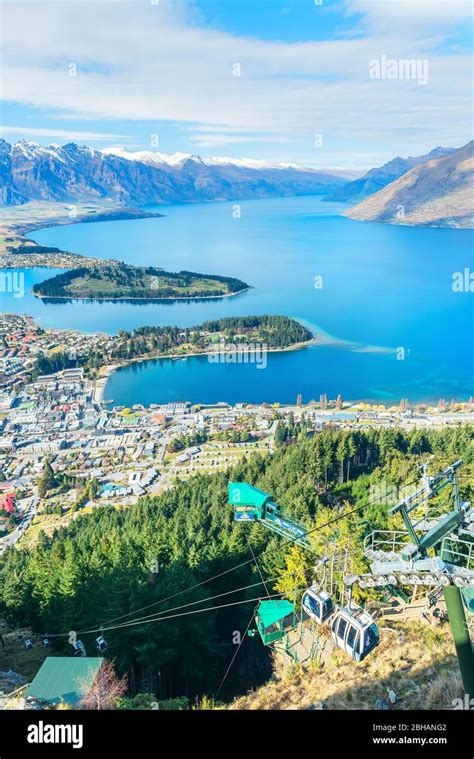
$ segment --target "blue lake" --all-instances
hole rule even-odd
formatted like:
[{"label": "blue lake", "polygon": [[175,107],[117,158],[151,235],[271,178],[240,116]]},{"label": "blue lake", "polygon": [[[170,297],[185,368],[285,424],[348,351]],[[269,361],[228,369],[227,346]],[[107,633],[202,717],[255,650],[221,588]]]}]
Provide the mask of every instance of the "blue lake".
[{"label": "blue lake", "polygon": [[[254,289],[233,298],[198,302],[122,303],[44,303],[27,292],[24,298],[2,295],[2,310],[32,314],[41,325],[113,332],[148,324],[175,324],[188,327],[219,316],[272,313],[300,318],[334,336],[359,346],[316,346],[298,351],[269,355],[266,369],[257,369],[255,364],[212,364],[205,357],[147,362],[121,369],[110,379],[105,396],[121,404],[164,402],[171,400],[248,402],[295,402],[298,392],[307,401],[324,393],[333,398],[339,391],[347,399],[378,399],[382,402],[446,398],[466,398],[473,394],[473,294],[452,292],[452,273],[473,267],[473,232],[464,230],[401,227],[352,221],[338,215],[343,205],[322,202],[318,197],[302,197],[240,202],[240,218],[235,218],[235,203],[171,206],[158,209],[167,215],[163,218],[75,225],[45,229],[30,235],[39,243],[102,258],[114,257],[132,263],[236,276],[248,282]],[[27,291],[49,273],[45,269],[25,271]],[[404,360],[396,358],[402,354],[361,351],[360,345],[404,350]],[[315,287],[315,277],[322,277],[322,288]]]}]

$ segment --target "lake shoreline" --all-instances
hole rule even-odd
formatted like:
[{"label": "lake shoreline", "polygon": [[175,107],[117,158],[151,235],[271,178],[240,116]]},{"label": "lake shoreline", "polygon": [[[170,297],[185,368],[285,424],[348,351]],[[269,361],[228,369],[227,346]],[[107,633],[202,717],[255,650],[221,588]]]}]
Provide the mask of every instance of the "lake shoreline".
[{"label": "lake shoreline", "polygon": [[127,302],[142,301],[149,302],[172,301],[183,301],[220,299],[236,296],[254,288],[250,285],[235,292],[224,293],[219,295],[174,296],[164,297],[145,297],[121,296],[102,297],[98,298],[92,297],[56,296],[45,295],[40,293],[32,292],[33,296],[45,301],[52,300],[57,300],[69,302],[81,301],[90,302],[108,302],[123,301]]},{"label": "lake shoreline", "polygon": [[[104,397],[105,390],[109,380],[116,371],[137,364],[168,359],[172,361],[205,356],[234,354],[235,349],[220,351],[206,350],[187,353],[161,354],[154,356],[141,356],[104,366],[101,371],[101,377],[97,379],[94,394],[96,402],[108,402]],[[271,348],[265,349],[265,353],[285,353],[302,350],[308,348],[319,346],[346,348],[358,352],[383,353],[391,353],[395,349],[376,346],[364,346],[339,338],[334,337],[324,332],[312,330],[313,334],[312,338],[306,341],[295,343],[284,348]],[[255,350],[247,350],[248,355],[258,352]]]},{"label": "lake shoreline", "polygon": [[[97,206],[93,213],[87,212],[71,215],[70,207],[75,208],[74,204],[58,204],[57,213],[51,217],[35,218],[33,211],[30,218],[16,220],[8,217],[4,222],[0,212],[0,231],[4,236],[8,236],[8,243],[13,246],[13,250],[0,249],[0,267],[9,269],[20,268],[24,269],[39,268],[56,268],[71,269],[94,261],[97,266],[114,260],[101,259],[60,249],[53,253],[29,252],[15,253],[15,243],[32,248],[41,247],[35,240],[26,236],[32,233],[44,229],[78,224],[97,223],[111,221],[138,220],[150,218],[165,218],[166,214],[148,211],[139,208],[110,206],[101,207]],[[94,206],[86,205],[88,209]]]},{"label": "lake shoreline", "polygon": [[108,209],[106,208],[94,214],[85,214],[81,216],[74,217],[62,216],[53,216],[49,219],[43,219],[35,221],[27,221],[16,224],[5,224],[13,231],[22,237],[35,231],[45,228],[87,223],[95,223],[111,221],[138,220],[149,218],[165,218],[167,215],[157,212],[146,211],[138,208],[128,207],[121,208],[113,207]]},{"label": "lake shoreline", "polygon": [[[118,370],[136,364],[167,359],[170,360],[178,360],[202,356],[234,354],[235,350],[219,351],[202,350],[189,353],[161,354],[156,356],[136,357],[112,364],[107,365],[101,369],[101,377],[96,380],[94,391],[94,398],[96,402],[108,402],[104,398],[104,394],[106,386],[111,376]],[[321,340],[321,342],[316,335],[309,340],[293,344],[284,348],[270,348],[265,350],[265,353],[283,353],[291,351],[299,350],[316,345],[328,344]],[[248,354],[252,354],[257,351],[249,349]]]},{"label": "lake shoreline", "polygon": [[[111,380],[104,396],[114,398],[116,403],[151,402],[180,396],[203,401],[220,397],[232,400],[275,399],[287,401],[300,392],[305,399],[327,393],[329,397],[379,399],[408,397],[410,402],[446,398],[465,399],[473,394],[472,362],[465,348],[470,336],[469,298],[451,293],[452,271],[462,271],[471,247],[465,230],[418,229],[376,223],[358,224],[339,215],[340,208],[313,198],[302,197],[243,202],[243,223],[237,224],[226,204],[204,204],[155,209],[166,213],[165,223],[138,221],[133,225],[121,224],[89,228],[72,224],[37,233],[36,238],[42,245],[86,252],[98,257],[113,255],[133,265],[140,256],[140,263],[193,270],[215,271],[224,266],[227,273],[247,274],[247,280],[254,288],[238,298],[170,301],[98,302],[53,300],[48,304],[30,294],[32,286],[46,277],[46,270],[25,274],[25,299],[5,298],[4,311],[33,314],[41,326],[114,336],[123,330],[131,333],[143,325],[175,325],[181,329],[218,317],[243,316],[250,313],[285,314],[341,338],[330,340],[300,353],[294,351],[268,358],[269,372],[253,372],[244,366],[208,368],[206,360],[171,363],[157,363],[122,371]],[[324,289],[313,288],[317,272],[324,276]],[[452,261],[446,262],[445,245],[453,245]],[[405,360],[399,360],[394,346],[404,346]],[[112,363],[123,357],[114,356],[98,364]],[[440,343],[447,343],[447,349],[440,352]],[[170,345],[169,352],[181,352]],[[43,208],[38,217],[48,214]]]}]

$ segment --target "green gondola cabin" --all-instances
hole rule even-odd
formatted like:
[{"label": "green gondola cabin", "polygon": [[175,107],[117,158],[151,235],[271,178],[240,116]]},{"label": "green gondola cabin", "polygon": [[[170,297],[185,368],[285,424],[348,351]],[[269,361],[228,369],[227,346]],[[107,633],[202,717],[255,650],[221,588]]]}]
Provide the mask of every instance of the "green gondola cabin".
[{"label": "green gondola cabin", "polygon": [[265,645],[270,645],[282,639],[289,631],[295,627],[297,621],[296,619],[294,605],[287,600],[279,599],[281,600],[265,600],[260,602],[255,619],[258,631]]}]

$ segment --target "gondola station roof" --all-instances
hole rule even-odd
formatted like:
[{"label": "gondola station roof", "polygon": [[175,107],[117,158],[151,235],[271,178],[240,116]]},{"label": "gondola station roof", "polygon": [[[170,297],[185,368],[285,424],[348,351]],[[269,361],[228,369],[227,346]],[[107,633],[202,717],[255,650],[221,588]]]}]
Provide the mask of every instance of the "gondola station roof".
[{"label": "gondola station roof", "polygon": [[89,691],[104,661],[102,657],[47,657],[25,693],[25,698],[30,698],[36,701],[46,702],[53,705],[63,702],[75,708]]},{"label": "gondola station roof", "polygon": [[238,483],[229,482],[229,503],[234,505],[238,504],[249,505],[257,507],[262,507],[267,501],[271,500],[271,496],[267,493],[245,482],[236,482]]}]

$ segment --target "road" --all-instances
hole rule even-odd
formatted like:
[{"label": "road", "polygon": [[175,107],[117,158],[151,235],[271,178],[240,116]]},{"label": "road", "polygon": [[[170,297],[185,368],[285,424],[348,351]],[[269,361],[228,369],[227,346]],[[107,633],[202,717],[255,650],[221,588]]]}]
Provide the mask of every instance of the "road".
[{"label": "road", "polygon": [[32,487],[33,495],[27,499],[28,503],[25,508],[21,510],[21,520],[19,525],[14,530],[4,537],[0,539],[0,556],[9,547],[15,546],[31,523],[37,513],[39,504],[39,500],[37,487]]}]

